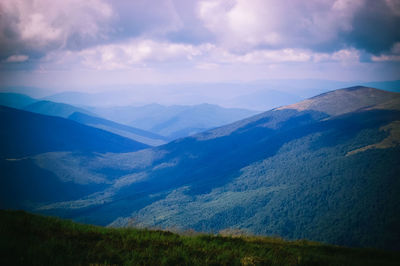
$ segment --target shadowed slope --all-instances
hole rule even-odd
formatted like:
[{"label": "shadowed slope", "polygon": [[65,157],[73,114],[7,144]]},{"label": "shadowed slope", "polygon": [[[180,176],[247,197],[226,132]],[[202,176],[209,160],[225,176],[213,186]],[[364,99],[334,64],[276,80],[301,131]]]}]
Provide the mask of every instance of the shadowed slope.
[{"label": "shadowed slope", "polygon": [[156,146],[164,144],[169,140],[167,138],[150,132],[129,126],[117,123],[112,121],[78,112],[75,112],[68,117],[68,119],[90,126],[106,130],[113,133],[135,140],[148,145]]},{"label": "shadowed slope", "polygon": [[40,114],[65,118],[67,118],[72,114],[76,112],[79,112],[84,113],[89,115],[91,114],[89,111],[67,104],[48,101],[38,101],[36,102],[31,104],[24,107],[23,110]]},{"label": "shadowed slope", "polygon": [[1,106],[0,109],[0,118],[1,124],[6,126],[1,128],[0,134],[1,148],[1,157],[18,157],[52,151],[81,151],[104,152],[124,152],[137,150],[149,147],[147,145],[116,135],[106,131],[86,126],[70,120],[61,118],[42,115]]}]

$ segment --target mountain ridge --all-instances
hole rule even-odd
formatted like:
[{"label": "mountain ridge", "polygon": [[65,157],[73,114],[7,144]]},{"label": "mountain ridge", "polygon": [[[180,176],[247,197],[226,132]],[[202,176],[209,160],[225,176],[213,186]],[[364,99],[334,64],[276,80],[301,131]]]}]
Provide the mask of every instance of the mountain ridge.
[{"label": "mountain ridge", "polygon": [[33,103],[23,107],[23,110],[41,114],[46,115],[55,116],[64,118],[68,118],[71,115],[76,112],[79,112],[84,113],[88,115],[93,115],[91,112],[75,106],[63,103],[54,102],[46,100],[40,100]]},{"label": "mountain ridge", "polygon": [[237,120],[253,115],[257,112],[244,109],[234,108],[224,108],[217,105],[209,104],[201,104],[189,106],[179,105],[164,106],[159,104],[150,104],[142,106],[108,107],[93,107],[88,109],[101,116],[114,121],[157,133],[158,134],[173,139],[184,137]]},{"label": "mountain ridge", "polygon": [[156,146],[161,145],[167,143],[169,139],[160,135],[151,132],[136,128],[126,125],[117,123],[100,117],[93,116],[83,113],[75,112],[68,116],[68,119],[90,126],[102,129],[140,142],[152,146]]},{"label": "mountain ridge", "polygon": [[[40,114],[65,118],[70,118],[75,121],[89,126],[93,126],[130,139],[147,144],[147,145],[154,146],[165,144],[169,139],[148,131],[142,130],[129,126],[116,123],[99,117],[93,113],[85,109],[64,103],[54,102],[46,100],[38,100],[22,94],[8,93],[0,93],[0,105],[17,108],[18,109]],[[81,115],[74,115],[74,113],[80,113]],[[84,113],[85,117],[83,117]]]},{"label": "mountain ridge", "polygon": [[355,87],[346,88],[324,93],[298,103],[275,109],[278,110],[289,109],[304,110],[306,109],[325,112],[330,115],[338,115],[357,110],[358,109],[371,107],[368,105],[375,105],[380,104],[389,100],[393,97],[398,99],[400,97],[398,93],[379,90],[374,88],[359,86],[353,86]]},{"label": "mountain ridge", "polygon": [[[52,151],[61,151],[78,149],[79,150],[103,152],[120,151],[130,151],[147,148],[147,145],[116,135],[106,131],[81,124],[74,121],[54,116],[50,116],[39,114],[3,106],[0,106],[0,118],[3,124],[7,124],[8,128],[2,128],[1,132],[2,150],[3,156],[23,156]],[[89,136],[98,136],[103,139],[101,141],[95,140]],[[29,131],[29,137],[25,134]]]}]

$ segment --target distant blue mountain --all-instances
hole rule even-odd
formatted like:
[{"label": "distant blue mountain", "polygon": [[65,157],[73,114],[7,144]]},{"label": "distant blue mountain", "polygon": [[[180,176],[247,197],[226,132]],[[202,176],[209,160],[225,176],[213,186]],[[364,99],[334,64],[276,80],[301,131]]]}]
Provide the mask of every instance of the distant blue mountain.
[{"label": "distant blue mountain", "polygon": [[80,108],[67,104],[48,101],[37,101],[33,103],[23,107],[22,109],[28,111],[45,115],[56,116],[60,117],[67,118],[71,115],[76,112],[84,113],[89,115],[92,114],[88,111],[84,109]]},{"label": "distant blue mountain", "polygon": [[[137,106],[153,102],[165,105],[177,105],[182,103],[196,105],[204,102],[226,106],[256,110],[266,110],[288,104],[295,103],[290,100],[298,101],[335,89],[359,85],[368,86],[389,91],[400,91],[400,81],[382,81],[372,82],[350,81],[341,81],[317,79],[269,79],[250,82],[209,83],[165,84],[154,85],[134,84],[121,86],[115,85],[103,87],[101,92],[86,93],[82,92],[63,92],[47,96],[42,99],[53,101],[66,103],[78,106],[94,106],[98,107],[113,106],[125,106],[134,104]],[[240,97],[244,97],[244,101],[240,102]]]},{"label": "distant blue mountain", "polygon": [[34,103],[38,101],[38,100],[22,94],[12,93],[0,93],[0,105],[20,109],[24,107]]},{"label": "distant blue mountain", "polygon": [[[170,106],[165,106],[157,104],[151,104],[143,106],[101,107],[85,107],[83,108],[61,102],[69,102],[69,98],[79,98],[83,100],[88,97],[88,103],[90,103],[91,94],[73,93],[62,93],[49,98],[59,102],[55,102],[47,100],[37,100],[21,94],[7,93],[0,93],[0,104],[7,106],[41,114],[66,118],[70,118],[81,123],[103,129],[128,138],[154,146],[160,145],[174,139],[191,135],[242,119],[258,112],[244,109],[232,108],[223,108],[216,105],[204,104],[189,106],[176,105]],[[86,118],[81,115],[71,116],[75,113],[86,114]],[[100,117],[107,118],[102,120]]]},{"label": "distant blue mountain", "polygon": [[139,129],[129,126],[121,124],[108,120],[98,117],[78,112],[75,112],[68,117],[68,119],[90,126],[103,129],[116,134],[144,143],[148,145],[155,146],[167,143],[169,140],[168,138],[143,130]]},{"label": "distant blue mountain", "polygon": [[0,93],[0,105],[11,107],[45,115],[54,116],[65,118],[70,118],[75,121],[80,123],[102,129],[131,139],[140,142],[153,146],[164,144],[170,140],[165,137],[149,132],[103,119],[87,110],[72,105],[44,100],[37,100],[22,94],[8,93]]},{"label": "distant blue mountain", "polygon": [[16,158],[39,153],[55,151],[74,151],[97,152],[124,152],[140,150],[149,147],[146,145],[103,130],[87,126],[68,119],[37,114],[29,112],[6,107],[0,105],[0,123],[7,126],[1,127],[0,134],[1,151],[0,156],[4,158]]},{"label": "distant blue mountain", "polygon": [[105,107],[94,107],[89,110],[105,118],[156,133],[163,136],[173,139],[189,136],[206,130],[220,126],[254,115],[256,111],[234,108],[224,108],[216,105],[208,104],[202,104],[190,106],[177,105],[167,106],[156,104],[143,105],[145,106]]},{"label": "distant blue mountain", "polygon": [[55,102],[60,102],[78,106],[87,105],[96,105],[100,103],[104,103],[108,96],[101,93],[94,94],[81,92],[62,92],[60,93],[59,93],[43,97],[43,100],[47,100]]},{"label": "distant blue mountain", "polygon": [[52,93],[52,90],[38,87],[24,86],[1,86],[0,89],[0,93],[13,93],[26,95],[35,99],[43,97]]}]

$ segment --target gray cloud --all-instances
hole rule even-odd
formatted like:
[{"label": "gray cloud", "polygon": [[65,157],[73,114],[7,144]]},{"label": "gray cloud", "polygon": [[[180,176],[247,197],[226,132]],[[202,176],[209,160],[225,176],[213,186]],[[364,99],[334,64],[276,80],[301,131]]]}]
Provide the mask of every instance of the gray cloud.
[{"label": "gray cloud", "polygon": [[111,36],[117,39],[121,39],[134,37],[142,35],[153,36],[159,36],[171,31],[175,31],[182,27],[182,22],[180,17],[177,13],[174,3],[170,0],[163,0],[152,2],[145,0],[134,0],[136,1],[125,0],[115,1],[109,0],[109,3],[113,5],[113,8],[117,14],[116,19],[112,22],[114,30]]},{"label": "gray cloud", "polygon": [[4,62],[9,56],[28,55],[29,61],[36,60],[55,50],[81,51],[96,46],[125,42],[134,38],[152,40],[157,42],[183,43],[196,45],[210,43],[224,50],[234,53],[249,53],[255,50],[294,48],[329,53],[353,47],[366,53],[379,54],[393,50],[393,46],[400,41],[400,1],[396,0],[262,0],[216,0],[212,1],[162,0],[154,2],[143,0],[121,0],[117,1],[107,0],[67,0],[61,1],[37,0],[1,0],[0,5],[0,60]]},{"label": "gray cloud", "polygon": [[355,14],[352,22],[353,30],[342,34],[344,44],[350,45],[374,54],[377,54],[391,50],[395,43],[400,41],[400,18],[399,5],[400,1],[388,1],[366,0],[364,4]]},{"label": "gray cloud", "polygon": [[195,44],[207,43],[215,43],[216,39],[216,36],[206,28],[202,20],[199,19],[198,14],[198,1],[174,0],[174,7],[182,22],[181,27],[177,30],[167,33],[166,38],[173,42],[179,42]]},{"label": "gray cloud", "polygon": [[45,0],[2,0],[0,4],[1,15],[0,20],[0,59],[4,59],[15,54],[28,54],[33,59],[41,57],[50,51],[59,49],[80,50],[93,46],[118,42],[137,37],[152,39],[168,39],[174,42],[200,42],[207,33],[200,20],[196,19],[195,11],[196,3],[191,1],[163,0],[152,2],[145,0],[121,0],[117,1],[107,0],[65,0],[61,2]]},{"label": "gray cloud", "polygon": [[78,46],[83,43],[94,44],[97,40],[106,38],[108,27],[107,23],[112,18],[113,14],[112,7],[100,0],[93,0],[83,1],[75,0],[53,1],[39,0],[35,1],[29,0],[2,0],[0,3],[1,16],[0,17],[0,56],[4,58],[14,54],[28,54],[33,58],[42,56],[49,51],[56,49],[62,49]]},{"label": "gray cloud", "polygon": [[328,1],[310,0],[306,1],[296,0],[243,1],[220,0],[216,1],[200,1],[200,16],[207,28],[214,33],[219,42],[232,50],[248,52],[248,50],[257,49],[301,48],[321,52],[331,52],[346,48],[354,47],[375,54],[390,50],[395,43],[400,41],[400,5],[398,0],[334,0]]}]

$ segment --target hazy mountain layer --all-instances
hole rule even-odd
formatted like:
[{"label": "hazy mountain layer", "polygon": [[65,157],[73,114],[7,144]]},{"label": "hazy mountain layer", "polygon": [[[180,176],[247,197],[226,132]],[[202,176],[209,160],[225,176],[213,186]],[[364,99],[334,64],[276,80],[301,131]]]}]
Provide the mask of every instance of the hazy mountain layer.
[{"label": "hazy mountain layer", "polygon": [[71,115],[76,112],[84,113],[88,115],[94,115],[89,112],[89,111],[67,104],[48,101],[38,101],[36,102],[31,104],[23,107],[22,109],[28,111],[45,115],[56,116],[64,118],[68,118]]},{"label": "hazy mountain layer", "polygon": [[102,129],[131,139],[148,145],[155,146],[161,145],[167,143],[168,138],[158,135],[154,133],[136,128],[118,123],[98,117],[85,114],[80,112],[76,112],[71,114],[68,118],[77,122],[90,126]]},{"label": "hazy mountain layer", "polygon": [[34,103],[38,101],[37,100],[28,96],[22,94],[14,93],[0,93],[0,105],[20,109],[26,106]]},{"label": "hazy mountain layer", "polygon": [[176,105],[170,106],[165,106],[157,104],[153,104],[137,107],[132,106],[120,107],[100,107],[89,109],[92,111],[105,118],[153,132],[166,137],[173,139],[184,137],[239,120],[255,114],[257,112],[244,109],[227,108],[223,108],[216,105],[204,104],[189,106]]},{"label": "hazy mountain layer", "polygon": [[118,123],[101,118],[87,110],[69,104],[47,101],[41,101],[21,94],[9,93],[0,93],[0,105],[16,108],[23,110],[50,116],[54,116],[71,119],[82,124],[102,129],[127,138],[152,146],[164,144],[170,139],[150,132],[125,125],[119,124]]},{"label": "hazy mountain layer", "polygon": [[[67,92],[61,92],[50,96],[48,91],[44,99],[52,101],[61,102],[78,106],[94,106],[98,107],[113,106],[144,105],[150,103],[157,103],[168,106],[185,104],[196,105],[203,103],[218,104],[218,105],[255,110],[266,110],[288,104],[294,103],[309,97],[339,88],[349,87],[361,84],[358,82],[347,82],[330,80],[314,79],[269,79],[250,82],[210,83],[160,84],[154,85],[136,84],[138,85],[111,85],[103,87],[101,91],[95,89],[94,92],[89,93],[73,91]],[[385,81],[362,83],[363,86],[372,87],[384,90],[400,92],[400,80],[393,81]],[[42,90],[38,88],[23,88],[13,87],[8,90],[28,95]],[[38,97],[43,97],[42,91]],[[6,87],[1,90],[5,91]]]}]

